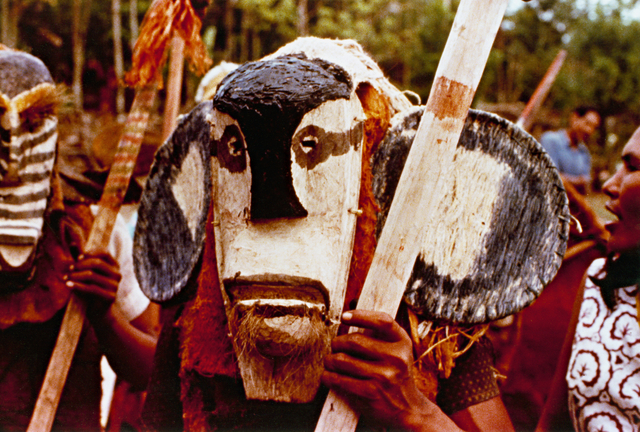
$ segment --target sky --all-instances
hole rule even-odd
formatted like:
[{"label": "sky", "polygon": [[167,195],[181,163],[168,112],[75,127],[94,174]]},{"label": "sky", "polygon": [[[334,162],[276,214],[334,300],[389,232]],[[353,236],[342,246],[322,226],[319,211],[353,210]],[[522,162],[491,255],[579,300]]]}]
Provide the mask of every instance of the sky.
[{"label": "sky", "polygon": [[[605,6],[614,5],[619,2],[615,0],[578,0],[577,5],[582,8],[590,9],[594,9],[598,4]],[[509,0],[507,8],[507,15],[521,7],[526,3],[522,0]],[[640,20],[640,5],[630,12],[626,18],[630,20]],[[626,0],[621,0],[622,4]]]}]

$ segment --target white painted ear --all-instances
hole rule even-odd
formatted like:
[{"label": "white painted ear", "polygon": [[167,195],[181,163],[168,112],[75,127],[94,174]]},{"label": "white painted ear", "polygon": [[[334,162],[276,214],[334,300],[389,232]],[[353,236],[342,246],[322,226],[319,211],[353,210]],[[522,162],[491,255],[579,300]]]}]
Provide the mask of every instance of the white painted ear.
[{"label": "white painted ear", "polygon": [[[535,139],[517,126],[493,114],[471,110],[457,146],[453,164],[445,180],[444,193],[435,212],[438,217],[427,226],[416,228],[416,235],[422,236],[422,246],[405,290],[404,299],[415,311],[428,319],[463,324],[477,324],[499,319],[519,311],[534,301],[555,275],[562,261],[568,237],[569,221],[568,201],[557,170],[544,150]],[[372,162],[374,194],[382,210],[377,229],[382,229],[405,161],[417,129],[423,109],[418,107],[397,116]]]},{"label": "white painted ear", "polygon": [[212,102],[204,102],[183,118],[171,136],[157,152],[140,203],[134,239],[134,260],[136,275],[143,292],[153,301],[164,302],[174,298],[185,286],[200,257],[205,237],[205,229],[211,198],[211,125],[209,121],[213,111]]}]

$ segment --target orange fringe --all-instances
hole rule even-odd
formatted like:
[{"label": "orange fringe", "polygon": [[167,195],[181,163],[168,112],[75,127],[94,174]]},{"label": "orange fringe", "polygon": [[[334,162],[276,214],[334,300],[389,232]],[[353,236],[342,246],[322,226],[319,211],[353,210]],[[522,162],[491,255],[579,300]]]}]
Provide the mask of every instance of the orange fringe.
[{"label": "orange fringe", "polygon": [[185,42],[185,56],[189,61],[190,69],[202,76],[211,65],[212,61],[208,56],[200,35],[202,23],[193,8],[189,0],[155,0],[145,15],[140,34],[135,44],[132,62],[132,68],[125,76],[126,84],[133,87],[144,86],[154,83],[160,88],[162,87],[162,68],[166,62],[167,54],[166,48],[175,31]]}]

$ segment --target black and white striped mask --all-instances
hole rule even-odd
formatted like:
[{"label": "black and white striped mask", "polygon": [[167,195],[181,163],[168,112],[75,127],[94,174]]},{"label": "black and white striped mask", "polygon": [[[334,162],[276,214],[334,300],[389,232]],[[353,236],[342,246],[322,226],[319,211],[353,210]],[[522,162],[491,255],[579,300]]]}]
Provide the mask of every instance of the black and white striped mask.
[{"label": "black and white striped mask", "polygon": [[54,113],[57,103],[57,93],[49,72],[41,61],[29,54],[13,51],[0,51],[0,250],[2,271],[21,270],[30,267],[36,246],[42,234],[44,216],[51,187],[51,180],[56,154],[58,120]]}]

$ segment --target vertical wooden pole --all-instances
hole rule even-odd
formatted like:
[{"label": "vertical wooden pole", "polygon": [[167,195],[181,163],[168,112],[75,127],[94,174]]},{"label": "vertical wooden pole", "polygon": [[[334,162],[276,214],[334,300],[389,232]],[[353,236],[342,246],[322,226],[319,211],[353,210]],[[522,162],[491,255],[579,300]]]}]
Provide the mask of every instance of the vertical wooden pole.
[{"label": "vertical wooden pole", "polygon": [[118,85],[116,95],[116,113],[119,115],[125,112],[125,92],[124,87],[120,84],[124,74],[123,48],[122,39],[122,25],[120,12],[121,4],[120,0],[112,0],[112,24],[114,47],[114,69]]},{"label": "vertical wooden pole", "polygon": [[535,119],[535,117],[544,100],[548,94],[553,83],[562,65],[567,54],[565,50],[561,50],[556,56],[536,89],[524,109],[517,121],[517,125],[528,131],[532,125]]},{"label": "vertical wooden pole", "polygon": [[176,35],[172,38],[171,44],[170,53],[169,71],[166,89],[167,93],[163,124],[162,141],[166,140],[175,128],[177,123],[177,119],[179,112],[181,97],[181,90],[183,77],[184,61],[184,52],[185,42],[180,36]]},{"label": "vertical wooden pole", "polygon": [[[443,179],[448,173],[462,129],[507,5],[508,0],[462,0],[458,8],[451,32],[447,41],[418,130],[401,175],[390,209],[385,226],[381,234],[358,304],[358,309],[383,311],[395,316],[418,253],[422,238],[418,235],[433,218],[432,214],[441,195]],[[358,416],[336,392],[330,392],[324,406],[315,432],[353,432],[357,424]]]},{"label": "vertical wooden pole", "polygon": [[[99,209],[84,249],[88,252],[93,252],[107,248],[114,225],[133,172],[148,120],[149,113],[156,95],[156,89],[154,85],[140,89],[137,93],[122,136],[100,201],[98,205]],[[47,432],[51,430],[64,385],[82,330],[85,314],[85,304],[73,294],[66,309],[62,324],[28,428],[26,432]]]}]

